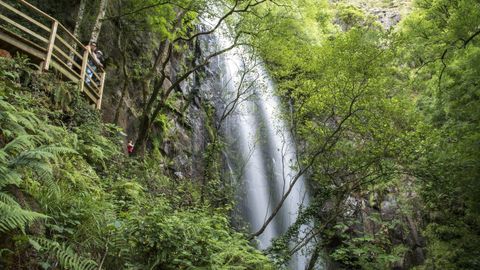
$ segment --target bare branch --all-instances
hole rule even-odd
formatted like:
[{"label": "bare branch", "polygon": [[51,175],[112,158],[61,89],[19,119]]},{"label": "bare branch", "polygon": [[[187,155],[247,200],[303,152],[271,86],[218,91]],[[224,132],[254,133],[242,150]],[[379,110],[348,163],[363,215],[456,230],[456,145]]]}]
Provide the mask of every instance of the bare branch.
[{"label": "bare branch", "polygon": [[464,41],[463,48],[467,48],[466,47],[469,43],[470,42],[477,36],[480,35],[480,29],[478,29],[475,33],[466,40]]},{"label": "bare branch", "polygon": [[154,8],[161,6],[170,4],[171,5],[176,6],[184,10],[192,10],[188,8],[180,5],[174,1],[161,1],[156,3],[138,8],[135,10],[121,14],[104,18],[103,20],[112,20],[117,19],[128,16],[136,14],[142,11]]},{"label": "bare branch", "polygon": [[183,37],[179,37],[174,40],[173,42],[175,43],[179,41],[183,41],[187,42],[191,41],[196,38],[203,35],[209,35],[216,31],[225,20],[230,16],[235,13],[243,13],[248,12],[251,8],[268,1],[269,0],[264,0],[256,1],[252,3],[252,1],[249,1],[249,2],[245,7],[238,9],[237,8],[240,3],[240,0],[236,0],[234,4],[218,21],[212,29],[202,32],[198,32],[191,36],[187,38]]},{"label": "bare branch", "polygon": [[283,204],[293,189],[294,186],[298,181],[313,165],[319,156],[327,151],[333,147],[336,143],[336,141],[332,141],[342,129],[347,120],[361,109],[353,109],[354,106],[360,95],[356,95],[350,103],[348,112],[343,118],[332,133],[326,139],[322,145],[315,151],[313,155],[310,159],[306,166],[305,166],[298,172],[290,183],[290,185],[286,193],[284,194],[274,210],[269,217],[258,231],[250,235],[248,239],[261,235],[280,210]]}]

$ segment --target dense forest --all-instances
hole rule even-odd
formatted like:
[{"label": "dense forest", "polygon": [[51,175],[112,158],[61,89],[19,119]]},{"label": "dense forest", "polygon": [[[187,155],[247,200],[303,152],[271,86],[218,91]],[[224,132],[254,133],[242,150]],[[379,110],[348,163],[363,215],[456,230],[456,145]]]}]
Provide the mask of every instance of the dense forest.
[{"label": "dense forest", "polygon": [[[76,85],[53,72],[39,72],[38,66],[22,53],[9,53],[0,41],[0,200],[0,269],[295,269],[290,262],[296,254],[306,258],[305,269],[480,269],[480,0],[220,0],[33,0],[27,1],[59,21],[84,44],[95,41],[106,56],[104,63],[106,78],[101,110],[94,109]],[[241,86],[231,103],[219,105],[214,92],[205,81],[216,74],[218,57],[239,46],[260,64],[270,76],[282,106],[280,110],[296,147],[295,173],[274,208],[280,208],[299,178],[308,181],[309,204],[299,208],[295,222],[266,249],[258,248],[258,239],[272,221],[277,211],[265,216],[264,225],[256,231],[248,227],[238,210],[238,184],[228,180],[226,153],[230,143],[224,124],[247,98],[249,86]],[[228,31],[231,44],[221,47],[213,46],[211,37]],[[1,0],[0,13],[8,12],[3,2],[21,10],[23,1]],[[247,84],[248,70],[241,70],[240,82]],[[127,141],[133,140],[134,152],[127,153]],[[7,22],[1,15],[0,34]]]}]

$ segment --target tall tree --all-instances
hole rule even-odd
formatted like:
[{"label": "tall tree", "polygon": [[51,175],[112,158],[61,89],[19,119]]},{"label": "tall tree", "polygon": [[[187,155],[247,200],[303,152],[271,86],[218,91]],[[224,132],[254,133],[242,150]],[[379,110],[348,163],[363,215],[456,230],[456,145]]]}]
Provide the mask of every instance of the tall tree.
[{"label": "tall tree", "polygon": [[92,30],[90,41],[97,42],[99,36],[101,31],[105,16],[107,8],[108,2],[110,1],[106,0],[100,0],[98,11],[96,18],[95,23]]},{"label": "tall tree", "polygon": [[[85,12],[86,4],[87,0],[80,0],[79,7],[77,14],[76,20],[75,21],[75,25],[73,33],[74,36],[78,38],[79,31],[82,23]],[[76,48],[76,43],[73,44],[74,48],[75,50]]]},{"label": "tall tree", "polygon": [[[80,0],[79,7],[77,14],[76,20],[75,21],[75,25],[73,33],[73,36],[79,39],[79,34],[80,28],[82,24],[83,18],[85,13],[86,5],[87,0]],[[70,52],[69,57],[70,59],[74,59],[75,56],[74,52],[78,51],[77,50],[77,42],[72,41],[72,45],[73,51]],[[68,63],[69,66],[72,67],[72,63]]]}]

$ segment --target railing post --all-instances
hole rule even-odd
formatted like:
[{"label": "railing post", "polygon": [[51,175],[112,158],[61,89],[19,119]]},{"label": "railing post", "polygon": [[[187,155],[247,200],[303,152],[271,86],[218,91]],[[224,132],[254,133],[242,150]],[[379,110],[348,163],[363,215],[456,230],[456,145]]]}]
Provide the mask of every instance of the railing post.
[{"label": "railing post", "polygon": [[96,107],[99,111],[101,109],[103,93],[104,85],[105,81],[106,73],[104,70],[101,76],[101,81],[100,88],[99,99],[97,100]]},{"label": "railing post", "polygon": [[87,65],[88,61],[88,57],[89,55],[88,50],[85,50],[83,55],[82,62],[82,67],[80,77],[80,92],[83,92],[84,88],[86,72]]},{"label": "railing post", "polygon": [[50,65],[51,59],[53,52],[58,25],[58,21],[54,20],[52,25],[51,30],[48,46],[45,60],[43,64],[43,70],[48,70]]}]

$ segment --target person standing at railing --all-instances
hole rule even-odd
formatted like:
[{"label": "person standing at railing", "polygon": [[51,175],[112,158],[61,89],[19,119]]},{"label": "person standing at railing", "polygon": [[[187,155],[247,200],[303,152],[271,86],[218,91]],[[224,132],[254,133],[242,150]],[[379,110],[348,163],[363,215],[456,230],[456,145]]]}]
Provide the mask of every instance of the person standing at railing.
[{"label": "person standing at railing", "polygon": [[91,41],[88,45],[85,46],[85,47],[89,54],[88,60],[88,64],[86,70],[86,76],[85,81],[88,85],[89,84],[93,77],[94,73],[97,69],[97,67],[102,68],[103,68],[103,65],[97,56],[97,51],[98,51],[96,42]]}]

